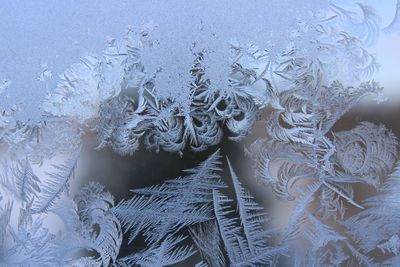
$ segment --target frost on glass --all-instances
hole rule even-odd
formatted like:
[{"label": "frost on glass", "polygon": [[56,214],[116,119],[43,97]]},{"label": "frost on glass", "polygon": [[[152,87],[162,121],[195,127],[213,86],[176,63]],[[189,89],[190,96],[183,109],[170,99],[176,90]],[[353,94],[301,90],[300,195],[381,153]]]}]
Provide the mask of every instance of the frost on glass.
[{"label": "frost on glass", "polygon": [[[194,4],[187,1],[147,2],[138,6],[137,17],[121,38],[108,37],[104,52],[84,55],[60,75],[55,86],[41,101],[39,119],[21,118],[18,114],[24,106],[17,102],[0,106],[0,266],[161,266],[192,263],[198,266],[373,266],[399,264],[400,243],[399,220],[399,150],[397,136],[382,123],[364,121],[353,127],[339,130],[335,126],[354,107],[366,99],[380,103],[386,100],[382,86],[372,79],[380,64],[368,48],[383,34],[398,31],[399,2],[393,1],[393,19],[383,26],[376,2],[370,1],[309,1],[302,7],[291,1],[253,1],[249,2],[209,1]],[[139,155],[138,150],[145,149],[155,153],[166,151],[185,157],[186,151],[210,153],[204,161],[195,163],[180,176],[142,188],[130,188],[130,193],[120,200],[99,182],[90,181],[78,190],[72,189],[81,162],[82,148],[91,137],[99,150],[109,149],[123,156]],[[262,135],[244,149],[253,166],[255,179],[261,184],[265,195],[273,195],[279,202],[290,203],[288,218],[274,226],[277,214],[254,196],[223,150],[217,148],[224,138],[243,143],[256,126],[262,125]],[[55,78],[52,69],[43,62],[35,79],[45,85]],[[15,82],[7,78],[0,78],[1,103],[10,98]],[[371,193],[360,197],[360,188]],[[142,248],[134,245],[143,242]]]}]

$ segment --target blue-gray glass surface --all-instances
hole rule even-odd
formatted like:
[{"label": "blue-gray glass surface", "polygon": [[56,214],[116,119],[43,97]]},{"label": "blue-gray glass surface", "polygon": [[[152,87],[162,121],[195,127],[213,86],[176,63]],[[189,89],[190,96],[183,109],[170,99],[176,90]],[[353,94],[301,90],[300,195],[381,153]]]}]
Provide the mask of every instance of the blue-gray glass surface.
[{"label": "blue-gray glass surface", "polygon": [[396,266],[400,265],[400,165],[399,160],[400,58],[400,0],[375,1],[315,0],[298,1],[256,0],[190,1],[176,0],[88,1],[66,0],[21,1],[2,2],[0,12],[0,266],[115,266]]}]

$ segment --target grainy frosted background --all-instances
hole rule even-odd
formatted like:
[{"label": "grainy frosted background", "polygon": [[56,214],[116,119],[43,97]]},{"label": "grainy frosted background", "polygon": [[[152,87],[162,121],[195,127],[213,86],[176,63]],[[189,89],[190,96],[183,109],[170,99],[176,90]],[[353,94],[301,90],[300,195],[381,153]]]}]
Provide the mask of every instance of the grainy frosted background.
[{"label": "grainy frosted background", "polygon": [[[56,85],[59,75],[73,63],[78,62],[79,58],[87,53],[100,53],[106,45],[107,37],[121,38],[129,25],[137,28],[144,23],[153,22],[159,25],[165,44],[164,51],[168,50],[176,55],[176,51],[182,43],[191,42],[201,26],[200,20],[206,20],[205,25],[218,35],[215,40],[208,36],[207,42],[214,41],[214,49],[223,49],[227,39],[236,38],[248,41],[249,36],[262,44],[262,40],[269,40],[275,46],[282,46],[282,39],[289,35],[288,29],[292,26],[295,17],[301,18],[310,9],[325,5],[326,1],[316,0],[302,1],[301,9],[296,5],[296,1],[261,1],[257,0],[239,1],[234,5],[229,1],[163,1],[84,1],[72,0],[54,1],[50,0],[36,1],[21,1],[2,1],[0,8],[0,62],[0,79],[7,78],[12,81],[12,86],[6,93],[10,98],[2,99],[1,104],[24,102],[21,113],[25,118],[40,114],[39,106],[45,92],[53,89]],[[45,63],[54,76],[45,83],[38,80],[44,68]]]},{"label": "grainy frosted background", "polygon": [[[42,98],[46,91],[51,90],[55,87],[60,73],[86,53],[98,53],[104,49],[108,37],[120,38],[130,24],[134,27],[152,21],[162,26],[161,30],[169,37],[168,47],[173,47],[173,43],[179,44],[183,36],[192,34],[188,29],[194,25],[198,25],[198,20],[191,21],[192,25],[187,23],[192,17],[208,18],[213,24],[213,30],[218,34],[245,39],[250,35],[254,40],[255,33],[259,33],[257,38],[260,44],[269,39],[277,47],[288,34],[283,31],[291,26],[295,17],[302,17],[310,10],[326,5],[325,0],[303,0],[300,7],[296,1],[239,1],[234,6],[227,1],[157,1],[93,1],[66,0],[58,1],[49,0],[33,1],[16,0],[18,1],[2,1],[0,8],[0,79],[9,78],[13,84],[0,101],[0,105],[23,102],[21,114],[24,117],[37,117],[40,113],[39,109]],[[376,76],[388,90],[394,92],[400,80],[398,73],[400,54],[398,50],[400,39],[398,33],[387,36],[382,36],[379,42],[372,49],[376,54],[381,65],[381,70]],[[382,15],[382,26],[387,26],[393,19],[396,9],[396,0],[378,1],[368,0]],[[41,74],[48,69],[52,74],[52,78],[43,83],[39,79]],[[350,1],[334,1],[345,3]]]}]

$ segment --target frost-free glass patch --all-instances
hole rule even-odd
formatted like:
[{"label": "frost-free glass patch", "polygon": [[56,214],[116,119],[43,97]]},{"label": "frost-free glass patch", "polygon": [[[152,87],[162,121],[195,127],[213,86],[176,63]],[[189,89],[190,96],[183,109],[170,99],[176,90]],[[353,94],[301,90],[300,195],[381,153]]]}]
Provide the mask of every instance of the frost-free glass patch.
[{"label": "frost-free glass patch", "polygon": [[398,137],[400,137],[398,79],[400,34],[399,0],[377,1],[267,1],[262,0],[208,1],[97,1],[47,1],[38,2],[10,1],[1,7],[0,75],[0,266],[198,266],[396,266],[400,264],[400,186]]}]

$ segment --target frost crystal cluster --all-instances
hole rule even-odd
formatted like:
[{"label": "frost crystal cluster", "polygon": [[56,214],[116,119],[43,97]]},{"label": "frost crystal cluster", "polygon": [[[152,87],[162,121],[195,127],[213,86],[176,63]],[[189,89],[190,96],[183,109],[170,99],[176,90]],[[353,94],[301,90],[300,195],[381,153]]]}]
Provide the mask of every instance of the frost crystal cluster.
[{"label": "frost crystal cluster", "polygon": [[[382,87],[372,77],[379,65],[368,49],[384,32],[397,32],[399,15],[383,30],[379,14],[370,1],[311,1],[305,1],[305,9],[296,10],[292,2],[239,1],[231,9],[233,15],[228,16],[227,1],[207,1],[209,6],[187,4],[191,1],[170,1],[153,10],[158,1],[143,3],[141,18],[153,13],[153,21],[128,27],[126,34],[120,39],[107,38],[107,47],[101,54],[86,55],[60,75],[58,84],[42,101],[43,113],[39,121],[17,119],[18,105],[0,108],[0,266],[120,266],[222,266],[398,266],[400,262],[400,163],[397,137],[384,124],[365,121],[351,128],[339,129],[337,124],[353,107],[372,96],[379,103],[385,100]],[[212,151],[204,161],[196,163],[181,176],[142,188],[132,188],[120,202],[99,182],[92,180],[75,192],[71,187],[80,176],[78,170],[85,141],[96,138],[96,150],[109,149],[123,156],[135,155],[139,149],[177,153],[184,158],[186,153]],[[243,149],[254,168],[254,179],[262,184],[263,192],[290,206],[287,217],[276,225],[277,211],[265,206],[250,192],[236,167],[218,146],[224,138],[236,142],[247,141],[256,127],[259,136]],[[5,78],[0,80],[0,95],[12,87],[12,82]],[[46,64],[39,80],[45,82],[54,76]],[[294,19],[284,24],[273,15],[274,10]],[[182,16],[181,21],[159,11],[164,7]],[[272,12],[260,15],[265,4]],[[236,23],[244,24],[238,29],[229,27]],[[275,27],[284,35],[268,30]],[[400,3],[395,14],[400,14]]]}]

